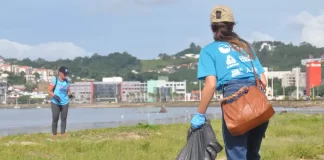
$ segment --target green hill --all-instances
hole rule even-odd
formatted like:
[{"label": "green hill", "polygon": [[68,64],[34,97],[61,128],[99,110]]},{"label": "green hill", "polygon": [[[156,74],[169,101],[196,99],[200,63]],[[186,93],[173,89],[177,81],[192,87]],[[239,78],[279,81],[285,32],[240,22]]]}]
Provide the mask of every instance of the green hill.
[{"label": "green hill", "polygon": [[[27,65],[36,68],[42,67],[52,69],[56,69],[61,65],[66,65],[74,75],[74,77],[91,78],[98,80],[105,76],[120,76],[124,78],[124,80],[138,80],[145,81],[149,79],[155,78],[159,75],[169,75],[170,79],[177,80],[195,80],[194,76],[186,76],[186,74],[196,74],[195,64],[197,63],[198,59],[190,58],[183,59],[183,56],[187,54],[199,54],[201,47],[193,43],[192,42],[189,46],[181,51],[174,54],[169,54],[163,53],[159,54],[159,59],[149,60],[140,60],[126,52],[121,53],[117,52],[106,55],[95,54],[88,57],[77,57],[73,59],[60,59],[56,61],[47,61],[43,59],[38,59],[34,61],[27,58],[21,60],[9,58],[5,61],[19,65]],[[324,48],[318,48],[308,43],[304,42],[299,45],[288,44],[278,41],[271,42],[269,41],[263,41],[261,42],[254,42],[253,45],[261,62],[264,66],[273,68],[275,70],[290,70],[294,67],[301,66],[301,59],[307,58],[310,56],[317,57],[321,57],[324,52]],[[168,73],[161,70],[167,66],[174,69]],[[194,66],[188,67],[182,64],[192,65]],[[186,67],[178,67],[182,65]],[[132,72],[134,70],[137,72]],[[160,73],[153,72],[155,71]]]}]

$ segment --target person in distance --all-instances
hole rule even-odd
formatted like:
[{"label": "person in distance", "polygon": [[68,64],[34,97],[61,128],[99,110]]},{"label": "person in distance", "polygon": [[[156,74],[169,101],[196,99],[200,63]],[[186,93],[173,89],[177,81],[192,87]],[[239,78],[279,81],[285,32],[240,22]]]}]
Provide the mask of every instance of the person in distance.
[{"label": "person in distance", "polygon": [[[233,30],[235,25],[234,19],[232,11],[228,6],[218,5],[213,8],[210,19],[211,23],[211,28],[215,41],[202,48],[198,62],[198,69],[197,78],[200,80],[205,80],[205,85],[202,92],[202,97],[197,112],[191,121],[191,126],[194,128],[199,128],[205,124],[206,118],[206,111],[213,95],[216,89],[223,91],[223,97],[227,97],[237,92],[240,88],[245,86],[248,87],[256,84],[255,78],[251,62],[254,64],[259,80],[261,80],[263,88],[268,84],[264,74],[264,70],[258,59],[252,46],[246,41],[238,36]],[[223,115],[222,117],[222,132],[225,145],[226,156],[228,160],[259,160],[260,158],[259,152],[261,145],[262,139],[267,129],[269,121],[266,122],[243,135],[237,136],[232,136],[228,131]]]},{"label": "person in distance", "polygon": [[54,138],[57,134],[57,130],[59,117],[61,117],[61,135],[65,135],[67,120],[69,104],[69,98],[73,98],[73,96],[70,91],[70,83],[67,78],[68,74],[69,76],[68,68],[64,66],[61,66],[58,70],[58,76],[54,77],[50,83],[48,87],[48,93],[52,98],[51,102],[52,120],[52,134]]}]

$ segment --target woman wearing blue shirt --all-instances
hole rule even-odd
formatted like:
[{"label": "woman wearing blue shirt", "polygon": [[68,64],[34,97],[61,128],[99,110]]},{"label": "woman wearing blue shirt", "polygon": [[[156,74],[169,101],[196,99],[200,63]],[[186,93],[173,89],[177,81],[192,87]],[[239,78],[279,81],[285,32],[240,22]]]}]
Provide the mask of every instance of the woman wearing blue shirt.
[{"label": "woman wearing blue shirt", "polygon": [[[268,84],[264,74],[264,70],[258,59],[252,46],[247,42],[239,37],[233,30],[235,24],[233,15],[231,9],[225,6],[217,6],[213,8],[210,19],[211,21],[211,28],[213,32],[215,41],[209,44],[202,49],[200,53],[200,57],[198,63],[198,80],[205,80],[205,85],[203,89],[201,101],[196,114],[191,121],[192,128],[198,128],[204,125],[206,119],[205,114],[209,103],[216,89],[223,91],[223,96],[227,97],[238,91],[242,87],[256,85],[251,61],[252,61],[259,78],[265,87]],[[229,133],[223,116],[222,126],[222,130],[225,146],[226,155],[228,160],[259,160],[260,158],[259,152],[263,135],[265,134],[269,121],[251,130],[243,135],[237,136],[233,136]]]},{"label": "woman wearing blue shirt", "polygon": [[61,66],[58,71],[58,76],[53,78],[50,84],[49,83],[48,92],[49,94],[52,98],[51,102],[52,118],[52,134],[54,138],[57,134],[57,129],[59,117],[61,117],[61,135],[65,135],[67,120],[69,104],[69,98],[70,98],[74,97],[71,95],[70,88],[70,83],[67,79],[67,75],[69,74],[68,69],[67,67],[63,66]]}]

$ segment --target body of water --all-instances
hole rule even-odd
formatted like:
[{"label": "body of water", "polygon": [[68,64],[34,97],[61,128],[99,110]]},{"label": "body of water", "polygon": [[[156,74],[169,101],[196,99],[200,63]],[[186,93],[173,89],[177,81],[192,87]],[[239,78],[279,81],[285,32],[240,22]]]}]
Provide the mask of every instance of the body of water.
[{"label": "body of water", "polygon": [[[173,107],[171,108],[167,108],[168,112],[166,113],[158,113],[161,108],[70,108],[69,110],[67,123],[67,130],[71,131],[96,128],[115,127],[122,125],[134,125],[138,123],[163,124],[178,123],[190,123],[191,115],[195,113],[197,109],[196,107]],[[23,133],[36,133],[40,132],[51,133],[51,117],[52,117],[50,108],[42,108],[36,109],[0,109],[0,136]],[[312,113],[324,113],[324,108],[287,108],[275,107],[276,112],[278,113],[286,109],[289,112]],[[207,112],[210,119],[216,119],[221,117],[221,108],[217,107],[209,107]],[[60,122],[59,120],[58,133],[60,130]]]}]

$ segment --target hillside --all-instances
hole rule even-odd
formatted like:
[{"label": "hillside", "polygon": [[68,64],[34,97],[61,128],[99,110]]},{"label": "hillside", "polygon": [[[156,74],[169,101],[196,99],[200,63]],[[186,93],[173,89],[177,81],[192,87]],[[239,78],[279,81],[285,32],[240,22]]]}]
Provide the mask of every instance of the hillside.
[{"label": "hillside", "polygon": [[155,60],[141,60],[141,70],[142,72],[146,72],[150,70],[158,70],[162,69],[167,66],[170,65],[175,65],[175,66],[183,64],[197,63],[198,60],[196,59],[170,59],[168,60],[159,59]]},{"label": "hillside", "polygon": [[324,48],[318,48],[308,43],[304,42],[297,46],[292,44],[284,44],[281,42],[266,42],[271,45],[275,47],[270,50],[266,47],[264,47],[261,51],[260,49],[263,42],[254,42],[253,44],[256,49],[258,57],[263,65],[264,66],[270,67],[274,69],[275,70],[291,70],[291,68],[296,67],[301,65],[301,59],[306,59],[312,56],[313,57],[318,58],[324,55]]},{"label": "hillside", "polygon": [[[56,69],[61,65],[65,65],[70,68],[71,73],[73,73],[73,77],[92,78],[98,80],[105,76],[120,76],[127,80],[136,80],[145,81],[149,79],[155,79],[160,75],[169,75],[170,80],[182,80],[195,81],[197,57],[184,57],[190,55],[198,55],[201,47],[193,43],[191,43],[188,47],[179,52],[172,54],[160,53],[158,59],[150,60],[140,60],[126,52],[121,53],[117,52],[106,55],[95,54],[89,57],[77,57],[73,59],[62,59],[55,61],[47,61],[43,59],[38,59],[32,62],[29,58],[20,60],[16,59],[6,59],[6,61],[12,64],[22,65],[26,65],[38,68],[41,67],[52,69]],[[275,70],[291,70],[293,67],[300,66],[301,60],[310,56],[317,57],[321,57],[324,52],[324,48],[318,48],[308,43],[302,43],[299,45],[285,44],[278,41],[271,42],[267,41],[268,42],[254,42],[253,45],[261,62],[264,66],[273,68]]]}]

